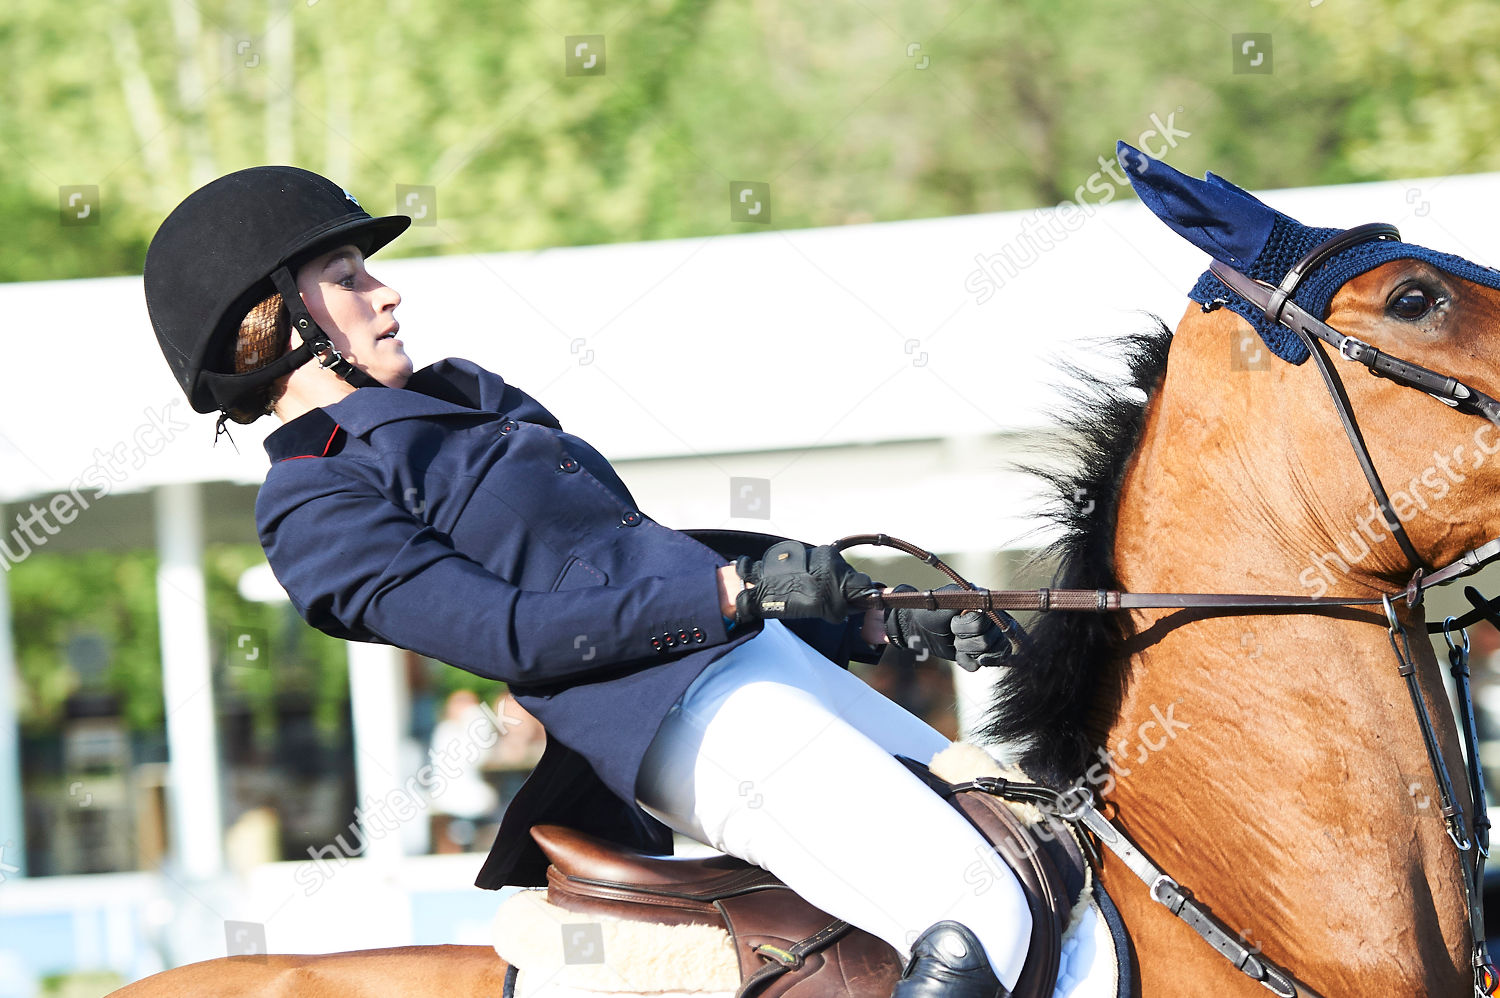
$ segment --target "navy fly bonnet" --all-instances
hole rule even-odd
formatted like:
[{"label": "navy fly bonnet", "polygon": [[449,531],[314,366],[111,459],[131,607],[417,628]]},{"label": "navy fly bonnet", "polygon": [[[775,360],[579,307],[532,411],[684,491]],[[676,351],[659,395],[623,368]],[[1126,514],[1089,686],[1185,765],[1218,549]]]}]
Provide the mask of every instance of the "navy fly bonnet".
[{"label": "navy fly bonnet", "polygon": [[[1305,253],[1340,229],[1309,227],[1273,209],[1239,187],[1209,172],[1201,182],[1121,141],[1116,153],[1141,201],[1173,230],[1206,253],[1252,277],[1275,285]],[[1358,244],[1340,252],[1305,277],[1291,298],[1319,319],[1326,319],[1332,298],[1342,284],[1392,259],[1419,259],[1450,275],[1483,286],[1500,289],[1500,271],[1473,263],[1460,257],[1393,240],[1375,240]],[[1237,294],[1206,270],[1188,296],[1203,305],[1219,299],[1254,326],[1270,351],[1285,361],[1300,365],[1310,354],[1294,332],[1265,318],[1262,310]]]}]

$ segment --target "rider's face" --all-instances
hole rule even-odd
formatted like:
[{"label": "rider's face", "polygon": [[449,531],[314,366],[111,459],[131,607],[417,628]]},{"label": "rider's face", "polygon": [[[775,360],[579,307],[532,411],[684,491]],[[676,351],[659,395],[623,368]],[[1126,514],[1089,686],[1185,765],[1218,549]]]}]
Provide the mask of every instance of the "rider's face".
[{"label": "rider's face", "polygon": [[323,329],[346,359],[388,387],[403,387],[414,369],[400,339],[394,338],[399,327],[393,312],[402,299],[398,292],[373,277],[366,269],[363,254],[356,246],[345,245],[313,259],[299,268],[296,277],[298,289],[311,317]]}]

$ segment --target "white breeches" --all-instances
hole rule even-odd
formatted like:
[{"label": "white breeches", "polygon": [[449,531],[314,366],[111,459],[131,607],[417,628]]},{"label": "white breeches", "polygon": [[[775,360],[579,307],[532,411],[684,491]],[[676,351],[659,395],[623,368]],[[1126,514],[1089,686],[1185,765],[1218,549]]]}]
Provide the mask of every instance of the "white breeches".
[{"label": "white breeches", "polygon": [[640,805],[668,826],[714,848],[770,870],[814,905],[887,941],[906,959],[916,938],[933,923],[950,918],[967,926],[979,937],[1002,984],[1012,989],[1023,966],[1032,923],[1022,890],[1013,877],[972,876],[977,869],[994,871],[990,846],[966,820],[893,757],[898,754],[926,763],[950,744],[941,734],[816,652],[776,621],[768,620],[761,634],[732,650],[704,671],[665,717],[645,757],[636,788]]}]

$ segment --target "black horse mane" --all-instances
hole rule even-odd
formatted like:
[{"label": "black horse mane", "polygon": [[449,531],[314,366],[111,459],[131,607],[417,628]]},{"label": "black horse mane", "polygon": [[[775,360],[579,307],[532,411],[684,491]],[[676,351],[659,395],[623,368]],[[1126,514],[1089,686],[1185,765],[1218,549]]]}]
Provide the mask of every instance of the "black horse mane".
[{"label": "black horse mane", "polygon": [[[1113,552],[1120,492],[1129,463],[1140,442],[1147,406],[1166,370],[1171,331],[1157,319],[1155,330],[1126,337],[1119,345],[1130,375],[1121,386],[1074,367],[1068,372],[1078,384],[1067,392],[1075,407],[1057,420],[1066,447],[1064,468],[1031,466],[1024,469],[1044,481],[1044,515],[1060,527],[1063,535],[1037,557],[1056,566],[1052,586],[1061,589],[1118,589]],[[1117,673],[1111,688],[1104,683],[1129,631],[1123,615],[1115,614],[1052,612],[1040,614],[1012,667],[1006,668],[981,735],[986,741],[1003,743],[1031,778],[1060,787],[1075,781],[1097,760],[1094,740],[1119,706],[1123,676]]]}]

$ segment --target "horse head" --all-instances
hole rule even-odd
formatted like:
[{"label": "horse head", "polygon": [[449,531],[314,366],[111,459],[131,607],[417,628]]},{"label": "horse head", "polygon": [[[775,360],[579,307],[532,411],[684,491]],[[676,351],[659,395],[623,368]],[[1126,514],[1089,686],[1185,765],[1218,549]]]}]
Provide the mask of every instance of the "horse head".
[{"label": "horse head", "polygon": [[[1081,458],[1076,470],[1054,474],[1064,528],[1056,587],[1176,593],[1247,593],[1363,597],[1402,593],[1419,569],[1432,571],[1500,534],[1500,431],[1485,417],[1499,417],[1500,338],[1500,272],[1399,240],[1391,229],[1323,253],[1290,283],[1287,273],[1341,230],[1305,226],[1221,178],[1193,179],[1122,144],[1119,158],[1145,206],[1216,262],[1197,282],[1174,333],[1138,339],[1132,384],[1146,399],[1099,384],[1095,408],[1070,420]],[[1176,879],[1193,886],[1221,920],[1319,992],[1393,995],[1469,993],[1471,987],[1463,870],[1437,806],[1434,777],[1380,607],[1270,614],[1207,610],[1135,611],[1128,619],[1047,614],[1034,629],[1032,646],[999,684],[987,734],[1017,747],[1023,768],[1050,782],[1086,781],[1112,805],[1125,831]],[[1104,872],[1137,941],[1145,993],[1261,993],[1106,861]],[[1415,640],[1416,671],[1465,815],[1471,815],[1456,732],[1432,648]],[[1389,498],[1382,511],[1330,392],[1343,392],[1374,473]],[[1267,317],[1267,308],[1326,326],[1339,351]],[[1414,371],[1420,386],[1450,385],[1450,406],[1409,385]],[[1398,603],[1400,619],[1419,637],[1422,609]],[[1096,500],[1087,516],[1067,508],[1079,493]],[[1326,383],[1316,350],[1336,373]],[[1356,357],[1388,376],[1369,377]]]},{"label": "horse head", "polygon": [[[1176,332],[1182,354],[1197,353],[1206,392],[1223,392],[1224,403],[1213,415],[1238,422],[1272,415],[1275,424],[1261,429],[1287,461],[1263,461],[1244,470],[1266,476],[1259,491],[1264,510],[1273,512],[1287,543],[1305,562],[1292,593],[1389,591],[1404,586],[1418,567],[1431,571],[1500,534],[1500,435],[1492,421],[1500,410],[1461,412],[1390,378],[1371,378],[1343,356],[1331,358],[1380,482],[1387,484],[1390,512],[1382,514],[1310,356],[1308,340],[1265,316],[1264,310],[1227,286],[1211,268],[1188,295],[1201,306],[1185,315]],[[1306,273],[1289,299],[1340,335],[1453,378],[1482,395],[1500,390],[1500,352],[1493,347],[1500,328],[1500,272],[1452,255],[1386,237],[1359,242],[1336,251]],[[1143,202],[1159,219],[1218,262],[1274,287],[1303,256],[1340,230],[1305,226],[1213,174],[1197,181],[1122,144],[1118,154]],[[1267,405],[1266,393],[1285,398],[1284,404]]]}]

